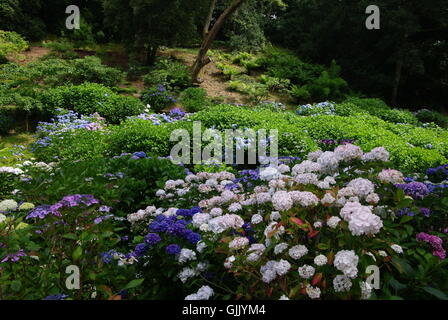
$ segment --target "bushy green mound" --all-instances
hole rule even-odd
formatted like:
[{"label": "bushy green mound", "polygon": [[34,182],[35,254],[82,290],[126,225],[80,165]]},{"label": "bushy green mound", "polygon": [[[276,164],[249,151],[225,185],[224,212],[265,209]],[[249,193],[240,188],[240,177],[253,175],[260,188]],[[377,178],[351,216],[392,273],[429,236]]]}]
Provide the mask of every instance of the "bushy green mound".
[{"label": "bushy green mound", "polygon": [[[257,108],[253,109],[228,105],[218,105],[199,112],[191,116],[187,120],[173,121],[154,124],[150,119],[130,119],[117,126],[112,126],[105,132],[100,131],[92,133],[68,133],[63,141],[56,142],[55,147],[46,148],[46,157],[53,157],[75,159],[83,155],[90,157],[105,154],[112,156],[125,152],[134,152],[143,151],[156,156],[169,156],[171,149],[178,141],[170,141],[171,133],[176,129],[184,129],[192,133],[194,121],[200,121],[202,131],[212,127],[219,130],[236,128],[240,129],[249,128],[256,130],[262,129],[279,131],[279,155],[284,156],[302,156],[323,146],[321,140],[331,139],[336,141],[351,140],[368,152],[377,147],[385,147],[391,154],[391,160],[396,167],[408,173],[424,171],[428,168],[448,163],[448,131],[438,127],[419,127],[409,124],[394,124],[371,115],[362,113],[345,116],[333,115],[299,116],[289,112],[280,112]],[[70,145],[70,150],[61,151],[63,144]],[[347,108],[343,105],[335,107]],[[61,154],[66,151],[70,154]],[[209,143],[204,142],[203,147]]]},{"label": "bushy green mound", "polygon": [[110,89],[102,85],[93,83],[85,83],[77,86],[70,85],[47,90],[42,94],[41,101],[50,112],[55,113],[56,108],[62,108],[76,111],[81,114],[88,115],[95,113],[99,113],[103,117],[110,123],[118,123],[127,117],[140,114],[144,111],[144,105],[137,98],[119,95]]}]

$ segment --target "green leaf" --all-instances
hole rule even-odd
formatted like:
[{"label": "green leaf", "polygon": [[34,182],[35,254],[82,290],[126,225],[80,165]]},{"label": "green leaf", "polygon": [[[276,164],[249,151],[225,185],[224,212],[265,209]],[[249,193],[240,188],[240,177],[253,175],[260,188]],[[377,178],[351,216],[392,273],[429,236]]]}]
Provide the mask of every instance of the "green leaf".
[{"label": "green leaf", "polygon": [[78,240],[78,238],[75,234],[71,233],[67,233],[69,234],[65,234],[64,233],[63,238],[74,240]]},{"label": "green leaf", "polygon": [[21,281],[17,279],[17,280],[12,281],[11,283],[11,287],[13,291],[18,292],[19,292],[22,286],[22,285]]},{"label": "green leaf", "polygon": [[443,292],[437,289],[430,287],[423,287],[422,289],[441,300],[448,300],[448,296]]},{"label": "green leaf", "polygon": [[143,283],[144,279],[135,279],[131,281],[124,287],[123,291],[124,290],[134,288],[139,286]]},{"label": "green leaf", "polygon": [[81,256],[83,252],[81,247],[79,245],[74,251],[72,255],[73,260],[78,260]]}]

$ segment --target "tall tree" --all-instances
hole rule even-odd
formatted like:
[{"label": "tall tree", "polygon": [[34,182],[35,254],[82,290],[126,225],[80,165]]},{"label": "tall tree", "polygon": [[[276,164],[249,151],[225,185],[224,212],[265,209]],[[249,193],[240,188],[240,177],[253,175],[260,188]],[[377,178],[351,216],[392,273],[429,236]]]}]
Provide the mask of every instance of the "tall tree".
[{"label": "tall tree", "polygon": [[[224,10],[210,30],[204,33],[204,35],[200,50],[191,70],[192,77],[192,81],[195,83],[200,82],[198,76],[203,67],[210,63],[210,58],[206,56],[209,49],[210,49],[213,42],[226,21],[246,0],[233,0],[228,7]],[[210,7],[210,13],[215,7],[216,1],[211,0]],[[207,18],[206,25],[210,25],[208,16]]]},{"label": "tall tree", "polygon": [[182,44],[199,36],[197,31],[198,19],[204,16],[204,12],[207,8],[204,5],[204,0],[103,0],[106,26],[114,30],[119,35],[120,39],[136,50],[146,52],[146,64],[152,64],[155,60],[157,51],[160,46],[172,46]]}]

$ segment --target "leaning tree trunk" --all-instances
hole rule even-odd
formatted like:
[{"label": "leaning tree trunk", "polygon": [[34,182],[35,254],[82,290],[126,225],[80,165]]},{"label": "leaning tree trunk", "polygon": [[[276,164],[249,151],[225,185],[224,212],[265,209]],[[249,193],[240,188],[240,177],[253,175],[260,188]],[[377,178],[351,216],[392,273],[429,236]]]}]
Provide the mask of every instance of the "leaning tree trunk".
[{"label": "leaning tree trunk", "polygon": [[205,39],[208,34],[209,30],[210,30],[210,26],[213,15],[213,13],[216,7],[216,4],[217,0],[211,0],[211,2],[208,14],[204,25],[203,32],[203,39]]},{"label": "leaning tree trunk", "polygon": [[191,71],[192,79],[193,83],[199,83],[198,76],[203,67],[212,61],[206,55],[217,35],[227,19],[240,7],[245,0],[234,0],[232,3],[220,16],[209,32],[204,32],[205,35],[202,44],[195,62],[192,67]]}]

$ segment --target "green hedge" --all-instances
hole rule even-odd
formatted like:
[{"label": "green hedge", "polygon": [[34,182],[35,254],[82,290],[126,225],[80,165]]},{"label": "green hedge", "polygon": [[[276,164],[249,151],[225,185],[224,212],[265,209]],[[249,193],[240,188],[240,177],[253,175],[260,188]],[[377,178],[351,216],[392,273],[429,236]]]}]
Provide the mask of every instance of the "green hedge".
[{"label": "green hedge", "polygon": [[73,110],[81,114],[90,115],[96,112],[106,119],[110,123],[116,124],[127,117],[137,115],[143,113],[145,107],[138,98],[118,95],[110,89],[102,85],[93,83],[85,83],[78,86],[70,85],[47,90],[42,94],[41,101],[50,112],[54,111],[58,108]]}]

